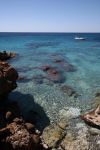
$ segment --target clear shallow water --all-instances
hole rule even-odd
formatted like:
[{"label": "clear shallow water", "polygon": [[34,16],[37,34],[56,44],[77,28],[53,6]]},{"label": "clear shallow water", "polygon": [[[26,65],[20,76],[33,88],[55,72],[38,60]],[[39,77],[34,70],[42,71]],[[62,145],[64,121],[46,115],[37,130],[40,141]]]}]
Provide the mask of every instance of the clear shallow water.
[{"label": "clear shallow water", "polygon": [[[92,34],[85,33],[87,34],[65,33],[67,34],[59,33],[61,34],[55,33],[0,33],[0,50],[14,51],[19,55],[15,59],[8,61],[19,71],[19,75],[27,78],[28,79],[22,82],[18,82],[18,87],[10,96],[11,99],[17,100],[24,111],[25,115],[31,109],[33,109],[34,105],[33,101],[40,105],[42,107],[48,117],[55,120],[58,116],[59,110],[67,106],[71,106],[78,107],[84,110],[91,108],[91,102],[93,98],[95,93],[100,89],[100,34]],[[61,66],[57,67],[63,72],[63,76],[65,77],[65,81],[62,83],[55,83],[45,78],[41,79],[41,76],[47,75],[40,69],[36,68],[41,66],[49,64],[53,66],[57,66],[54,63],[54,59],[63,59],[67,61],[71,64],[75,66],[76,71],[72,72],[68,72],[64,70]],[[79,94],[78,98],[68,97],[61,89],[61,85],[68,85],[75,89],[78,94]],[[78,41],[73,38],[77,35],[88,38],[84,41]],[[33,76],[37,76],[40,75],[40,79],[39,82],[33,80]]]}]

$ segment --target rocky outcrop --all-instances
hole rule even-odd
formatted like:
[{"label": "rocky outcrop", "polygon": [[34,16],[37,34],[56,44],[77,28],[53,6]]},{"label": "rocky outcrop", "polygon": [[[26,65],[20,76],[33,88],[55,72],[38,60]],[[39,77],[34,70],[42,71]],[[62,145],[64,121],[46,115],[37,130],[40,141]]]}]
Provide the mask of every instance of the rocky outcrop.
[{"label": "rocky outcrop", "polygon": [[16,53],[12,52],[8,52],[4,51],[2,52],[0,52],[0,59],[1,61],[5,61],[16,56]]},{"label": "rocky outcrop", "polygon": [[0,120],[0,147],[3,150],[43,150],[45,149],[40,137],[40,132],[36,129],[34,124],[26,122],[22,118],[20,114],[20,110],[17,104],[17,103],[14,102],[12,103],[7,104],[7,106],[2,107],[2,111],[0,111],[0,119],[2,118],[2,120]]},{"label": "rocky outcrop", "polygon": [[10,92],[15,89],[17,85],[16,86],[16,81],[18,77],[18,75],[17,71],[6,62],[1,62],[0,60],[0,99],[2,99],[8,95],[9,93]]},{"label": "rocky outcrop", "polygon": [[81,116],[81,117],[84,121],[90,125],[100,127],[100,104],[96,109],[89,112]]}]

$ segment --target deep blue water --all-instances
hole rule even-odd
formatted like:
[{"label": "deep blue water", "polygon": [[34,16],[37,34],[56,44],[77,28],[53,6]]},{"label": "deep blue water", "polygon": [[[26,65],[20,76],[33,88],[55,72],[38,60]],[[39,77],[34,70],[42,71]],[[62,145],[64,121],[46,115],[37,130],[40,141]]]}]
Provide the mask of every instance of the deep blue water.
[{"label": "deep blue water", "polygon": [[[18,71],[20,76],[23,76],[27,79],[19,82],[18,83],[18,88],[11,94],[11,98],[18,101],[21,106],[24,100],[25,104],[21,107],[27,112],[32,106],[33,104],[32,100],[29,105],[27,96],[24,96],[29,94],[32,97],[34,97],[34,101],[40,105],[44,109],[48,116],[52,118],[56,112],[66,106],[72,106],[81,108],[82,110],[87,109],[91,107],[91,100],[93,99],[94,95],[100,88],[100,33],[0,33],[0,50],[13,51],[17,53],[17,57],[9,61]],[[48,65],[48,64],[58,68],[62,72],[65,79],[61,82],[55,83],[46,78],[45,79],[46,73],[40,69],[36,69],[44,65]],[[61,89],[61,85],[68,85],[75,89],[78,94],[79,94],[78,98],[68,97]],[[54,62],[55,59],[63,59],[74,66],[76,70],[72,72],[73,71],[67,71],[60,65],[57,66]],[[83,41],[74,40],[75,36],[79,36],[87,39]]]}]

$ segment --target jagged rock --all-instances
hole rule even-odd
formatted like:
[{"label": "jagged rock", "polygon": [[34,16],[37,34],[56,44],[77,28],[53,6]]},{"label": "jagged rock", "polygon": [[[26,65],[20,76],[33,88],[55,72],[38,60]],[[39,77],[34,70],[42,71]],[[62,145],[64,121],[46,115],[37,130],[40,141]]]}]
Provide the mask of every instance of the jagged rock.
[{"label": "jagged rock", "polygon": [[[15,119],[12,123],[8,124],[5,128],[1,129],[0,130],[0,146],[1,144],[3,145],[7,145],[5,146],[9,145],[8,149],[6,150],[45,150],[44,146],[41,141],[40,136],[40,134],[37,134],[34,128],[34,131],[33,129],[34,127],[35,126],[29,123],[25,123],[25,121],[24,120],[20,120],[20,118],[16,118],[18,119]],[[1,150],[4,150],[4,147],[0,147],[3,149]],[[17,120],[19,119],[19,121]],[[15,121],[16,120],[18,121]]]},{"label": "jagged rock", "polygon": [[43,132],[43,136],[42,134],[43,138],[43,139],[48,146],[49,147],[55,147],[57,143],[60,139],[62,136],[62,132],[63,130],[57,126],[58,127],[50,128],[46,128]]},{"label": "jagged rock", "polygon": [[88,134],[87,135],[87,130],[84,126],[84,128],[79,130],[78,133],[78,135],[74,135],[72,132],[68,132],[65,137],[62,141],[60,145],[61,146],[63,150],[89,150],[90,146],[89,148],[89,144],[87,136]]},{"label": "jagged rock", "polygon": [[[22,117],[20,111],[18,104],[15,102],[8,102],[0,108],[0,149],[5,150],[44,150],[46,149],[44,144],[42,142],[40,137],[41,133],[39,131],[37,132],[36,128],[33,124],[29,122],[25,122]],[[3,122],[3,126],[2,124]]]},{"label": "jagged rock", "polygon": [[7,60],[8,59],[12,58],[16,56],[16,53],[12,52],[8,52],[4,51],[2,52],[0,52],[0,60],[3,61]]},{"label": "jagged rock", "polygon": [[97,127],[100,127],[100,104],[96,109],[84,114],[85,115],[81,115],[81,117],[84,121],[90,125]]},{"label": "jagged rock", "polygon": [[18,77],[18,75],[17,71],[6,62],[1,62],[0,60],[0,99],[2,99],[8,95],[9,93],[10,92],[15,89],[17,85],[16,86],[16,81]]},{"label": "jagged rock", "polygon": [[44,129],[42,136],[44,142],[49,148],[53,148],[58,146],[59,141],[63,138],[64,134],[65,134],[64,131],[68,125],[68,122],[64,120],[61,121],[57,123],[53,126],[52,125]]}]

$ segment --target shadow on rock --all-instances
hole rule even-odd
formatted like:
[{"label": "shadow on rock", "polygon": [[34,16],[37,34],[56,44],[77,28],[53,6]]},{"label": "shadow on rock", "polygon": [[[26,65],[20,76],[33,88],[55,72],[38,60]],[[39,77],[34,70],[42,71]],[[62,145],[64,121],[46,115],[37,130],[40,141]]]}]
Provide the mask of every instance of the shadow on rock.
[{"label": "shadow on rock", "polygon": [[44,110],[39,104],[35,102],[33,96],[29,94],[23,94],[19,92],[15,92],[11,93],[11,94],[9,98],[12,100],[10,101],[16,101],[18,104],[21,110],[22,115],[24,119],[26,122],[30,122],[36,125],[37,128],[42,131],[44,128],[50,124],[50,121],[46,114]]}]

